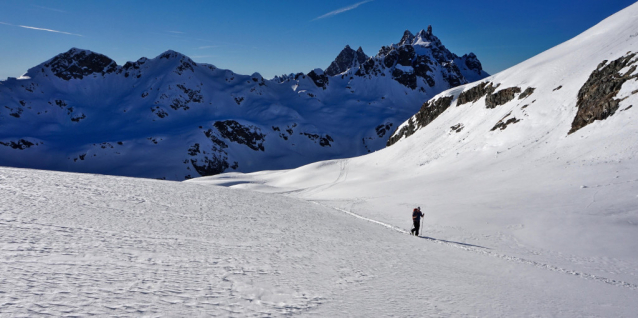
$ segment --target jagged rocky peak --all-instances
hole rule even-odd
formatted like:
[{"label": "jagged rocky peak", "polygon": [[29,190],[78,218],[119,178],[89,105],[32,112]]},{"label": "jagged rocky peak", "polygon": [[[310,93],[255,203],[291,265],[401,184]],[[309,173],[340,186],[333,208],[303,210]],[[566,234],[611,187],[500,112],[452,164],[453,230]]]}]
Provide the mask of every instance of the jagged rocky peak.
[{"label": "jagged rocky peak", "polygon": [[432,32],[432,26],[428,26],[426,30],[420,30],[415,36],[407,29],[398,44],[392,44],[388,46],[383,46],[375,57],[365,62],[354,75],[361,76],[376,75],[389,72],[393,78],[406,87],[423,91],[436,85],[435,78],[440,74],[447,87],[452,87],[479,80],[489,75],[482,70],[482,66],[474,54],[465,55],[461,58],[448,50]]},{"label": "jagged rocky peak", "polygon": [[399,42],[397,46],[414,45],[418,45],[427,47],[431,45],[431,43],[435,43],[440,46],[440,41],[437,37],[433,35],[432,30],[432,25],[428,25],[427,31],[423,29],[419,31],[415,36],[408,30],[405,31],[403,36]]},{"label": "jagged rocky peak", "polygon": [[289,74],[275,75],[271,80],[277,83],[282,83],[294,80],[295,76],[295,73],[291,73]]},{"label": "jagged rocky peak", "polygon": [[156,59],[162,60],[165,59],[170,61],[175,60],[179,60],[179,64],[176,68],[174,72],[178,74],[178,75],[182,75],[185,70],[189,70],[194,73],[194,68],[198,65],[187,56],[178,52],[171,50],[167,50],[167,51],[159,55]]},{"label": "jagged rocky peak", "polygon": [[168,50],[163,53],[159,55],[156,59],[179,60],[182,62],[186,62],[191,64],[194,65],[198,65],[187,56],[181,53],[172,50]]},{"label": "jagged rocky peak", "polygon": [[357,51],[353,50],[349,45],[346,45],[344,49],[340,52],[336,59],[332,62],[328,68],[326,69],[325,74],[329,76],[333,76],[342,73],[355,66],[363,64],[368,58],[368,57],[360,46]]},{"label": "jagged rocky peak", "polygon": [[118,67],[116,62],[104,55],[87,50],[73,48],[68,51],[60,54],[48,61],[44,63],[44,67],[49,68],[54,75],[65,80],[80,79],[91,74],[98,73],[102,75],[116,71]]},{"label": "jagged rocky peak", "polygon": [[465,65],[471,70],[477,72],[477,74],[481,74],[482,70],[482,65],[475,54],[474,53],[470,53],[462,56],[461,59],[465,60]]},{"label": "jagged rocky peak", "polygon": [[186,57],[185,55],[180,53],[173,50],[167,50],[158,56],[159,59],[180,59]]},{"label": "jagged rocky peak", "polygon": [[409,30],[405,30],[403,35],[400,41],[399,40],[399,45],[411,45],[413,42],[415,37]]}]

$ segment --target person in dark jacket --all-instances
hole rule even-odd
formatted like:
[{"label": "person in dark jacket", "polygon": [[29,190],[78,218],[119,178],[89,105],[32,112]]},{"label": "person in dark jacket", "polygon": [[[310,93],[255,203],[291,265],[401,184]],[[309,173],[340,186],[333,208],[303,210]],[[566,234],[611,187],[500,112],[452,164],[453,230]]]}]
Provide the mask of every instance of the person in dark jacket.
[{"label": "person in dark jacket", "polygon": [[414,228],[411,230],[411,234],[417,236],[419,235],[420,223],[421,219],[424,215],[421,211],[420,207],[413,209],[413,211],[412,216]]}]

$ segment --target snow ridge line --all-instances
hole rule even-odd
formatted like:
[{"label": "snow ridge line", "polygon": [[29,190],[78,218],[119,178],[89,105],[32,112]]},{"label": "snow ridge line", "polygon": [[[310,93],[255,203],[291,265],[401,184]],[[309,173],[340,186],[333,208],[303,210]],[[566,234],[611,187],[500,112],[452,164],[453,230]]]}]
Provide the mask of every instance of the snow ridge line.
[{"label": "snow ridge line", "polygon": [[[509,261],[525,264],[552,271],[571,275],[585,279],[597,281],[616,286],[628,288],[632,290],[638,290],[638,285],[618,280],[603,277],[591,274],[575,271],[518,257],[497,253],[492,251],[451,242],[447,242],[432,238],[427,240],[442,244],[456,248],[459,248],[464,250],[495,257]],[[381,225],[388,228],[404,234],[409,234],[409,232],[398,227],[372,219],[364,217],[353,212],[338,208],[326,206],[314,201],[309,201],[318,205],[336,210],[366,221]]]}]

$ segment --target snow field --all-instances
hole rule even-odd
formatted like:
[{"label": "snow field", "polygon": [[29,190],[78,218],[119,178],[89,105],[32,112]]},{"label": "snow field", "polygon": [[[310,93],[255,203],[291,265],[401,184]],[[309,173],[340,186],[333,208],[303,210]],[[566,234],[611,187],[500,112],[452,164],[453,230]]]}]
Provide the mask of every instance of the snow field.
[{"label": "snow field", "polygon": [[186,183],[5,168],[0,168],[0,237],[2,258],[0,264],[0,316],[105,316],[281,316],[285,315],[340,316],[508,316],[517,315],[606,316],[605,304],[612,306],[614,315],[630,316],[633,311],[628,298],[635,297],[635,287],[624,287],[537,266],[495,255],[501,252],[439,239],[417,238],[325,206],[327,202],[309,202],[279,195]]}]

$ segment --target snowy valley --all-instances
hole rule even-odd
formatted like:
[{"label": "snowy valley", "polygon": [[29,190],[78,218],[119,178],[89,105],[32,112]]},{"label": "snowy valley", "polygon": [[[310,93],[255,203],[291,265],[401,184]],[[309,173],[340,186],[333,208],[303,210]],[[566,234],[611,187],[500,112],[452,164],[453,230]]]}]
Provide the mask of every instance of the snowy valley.
[{"label": "snowy valley", "polygon": [[[243,93],[253,87],[263,93],[234,102],[225,91],[236,123],[214,118],[192,101],[185,108],[171,109],[154,90],[148,94],[160,99],[159,108],[113,108],[114,113],[136,114],[106,130],[113,121],[95,121],[89,126],[138,138],[117,143],[119,135],[104,134],[132,161],[119,163],[118,174],[131,175],[145,156],[157,156],[151,145],[182,145],[173,157],[183,165],[201,163],[213,151],[226,151],[228,162],[238,161],[237,171],[180,182],[0,167],[0,254],[0,316],[68,315],[163,316],[269,316],[368,317],[635,317],[638,283],[638,4],[633,4],[568,41],[491,77],[458,67],[458,83],[450,81],[455,70],[419,71],[422,65],[439,65],[438,58],[471,67],[473,55],[459,56],[428,50],[429,64],[420,50],[439,46],[429,30],[413,35],[407,32],[399,44],[384,48],[373,58],[347,47],[326,71],[315,70],[306,75],[284,76],[271,80],[233,75]],[[65,145],[69,138],[59,121],[22,126],[17,121],[34,117],[35,105],[9,106],[21,116],[0,117],[6,135],[0,150],[3,166],[22,160],[41,168],[61,154],[81,153],[96,135],[78,136],[67,148],[48,153],[49,144]],[[279,143],[310,139],[296,134],[301,131],[317,134],[317,145],[304,144],[305,149],[320,147],[322,137],[332,146],[321,148],[362,156],[314,162],[294,169],[255,171],[268,166],[263,161],[289,151],[289,147],[268,153],[274,139]],[[133,85],[137,78],[160,76],[145,72],[151,63],[173,63],[166,69],[193,67],[192,76],[213,77],[220,83],[229,79],[227,71],[191,64],[187,58],[170,51],[167,58],[159,57],[129,68],[127,82],[113,81],[108,85]],[[112,73],[85,76],[86,86],[68,85],[63,91],[86,97],[82,91],[96,88],[127,71],[114,64]],[[372,106],[371,96],[389,85],[396,94],[377,101],[379,112],[357,122],[356,97]],[[275,92],[291,101],[306,100],[293,107],[255,106],[244,109],[254,99],[274,100]],[[418,206],[425,212],[421,237],[409,236],[411,210]],[[1,98],[26,83],[28,79],[2,83]],[[174,170],[172,164],[157,162],[143,176]],[[194,130],[180,124],[201,115],[201,127]],[[413,109],[399,108],[424,96],[431,99]],[[94,116],[88,109],[75,108],[87,118],[63,125],[81,124]],[[380,137],[374,128],[386,121],[394,123]],[[89,152],[80,164],[104,159]],[[299,157],[280,159],[292,165],[307,162]],[[372,149],[362,148],[361,139],[370,134]],[[345,141],[351,129],[367,133]],[[270,130],[263,144],[254,132]],[[156,129],[155,141],[144,139],[150,128]],[[330,102],[347,96],[347,108]],[[46,85],[67,85],[67,81],[56,78]],[[436,73],[432,87],[424,75]],[[39,68],[26,73],[34,82]],[[57,112],[56,118],[69,119],[70,114]],[[243,173],[245,166],[254,167],[255,172]],[[157,115],[160,109],[169,114],[164,119]],[[213,101],[207,94],[201,104]],[[247,142],[231,148],[240,139]]]}]

